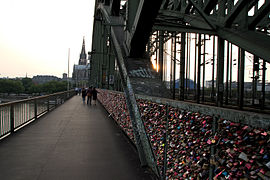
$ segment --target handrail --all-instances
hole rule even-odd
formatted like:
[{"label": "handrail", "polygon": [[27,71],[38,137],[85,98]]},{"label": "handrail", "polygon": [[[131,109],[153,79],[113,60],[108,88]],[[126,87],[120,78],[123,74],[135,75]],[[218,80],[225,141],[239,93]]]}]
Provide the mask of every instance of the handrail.
[{"label": "handrail", "polygon": [[0,140],[15,132],[28,124],[46,114],[57,107],[58,105],[62,104],[67,100],[73,96],[75,95],[75,91],[71,90],[69,91],[59,92],[57,93],[21,100],[6,103],[0,104]]},{"label": "handrail", "polygon": [[44,95],[36,97],[29,98],[20,100],[13,101],[5,103],[0,104],[0,108],[3,106],[14,104],[24,102],[33,100],[38,99],[43,99],[51,96],[58,95],[68,92],[73,92],[73,90],[69,90],[71,91],[67,91],[59,92],[47,95]]}]

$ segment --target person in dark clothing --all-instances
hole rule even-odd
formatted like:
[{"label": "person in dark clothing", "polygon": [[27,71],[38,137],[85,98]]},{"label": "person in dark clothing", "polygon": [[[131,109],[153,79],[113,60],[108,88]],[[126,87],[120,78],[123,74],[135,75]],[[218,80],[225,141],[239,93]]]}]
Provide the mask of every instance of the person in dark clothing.
[{"label": "person in dark clothing", "polygon": [[79,97],[81,94],[82,88],[79,88]]},{"label": "person in dark clothing", "polygon": [[93,92],[92,87],[89,87],[87,91],[87,104],[91,105],[92,95],[92,90]]},{"label": "person in dark clothing", "polygon": [[86,89],[84,87],[82,90],[82,95],[83,103],[85,103],[85,99],[87,92],[86,94]]},{"label": "person in dark clothing", "polygon": [[94,99],[94,103],[96,106],[97,94],[98,93],[99,93],[95,88],[95,86],[92,91],[93,101]]}]

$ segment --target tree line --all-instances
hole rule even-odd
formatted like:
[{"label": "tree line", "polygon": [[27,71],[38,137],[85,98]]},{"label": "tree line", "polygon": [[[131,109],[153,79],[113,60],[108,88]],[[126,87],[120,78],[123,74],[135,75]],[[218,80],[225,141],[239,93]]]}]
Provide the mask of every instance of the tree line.
[{"label": "tree line", "polygon": [[11,94],[9,93],[21,94],[19,93],[31,94],[36,93],[41,94],[49,94],[64,91],[67,89],[67,82],[63,81],[50,81],[46,83],[42,84],[34,84],[31,78],[24,78],[20,80],[2,79],[0,79],[0,93],[6,93]]}]

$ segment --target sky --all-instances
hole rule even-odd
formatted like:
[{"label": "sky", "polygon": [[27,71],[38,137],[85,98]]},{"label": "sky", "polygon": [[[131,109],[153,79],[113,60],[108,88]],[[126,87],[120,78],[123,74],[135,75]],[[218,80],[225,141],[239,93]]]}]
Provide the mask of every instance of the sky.
[{"label": "sky", "polygon": [[72,76],[73,65],[78,63],[82,45],[83,38],[85,36],[86,52],[91,51],[92,28],[93,24],[94,8],[94,0],[78,0],[74,1],[60,0],[0,0],[0,77],[8,77],[12,78],[17,77],[32,77],[36,75],[53,75],[61,78],[62,74],[68,72],[68,52],[70,48],[70,68],[69,77]]}]

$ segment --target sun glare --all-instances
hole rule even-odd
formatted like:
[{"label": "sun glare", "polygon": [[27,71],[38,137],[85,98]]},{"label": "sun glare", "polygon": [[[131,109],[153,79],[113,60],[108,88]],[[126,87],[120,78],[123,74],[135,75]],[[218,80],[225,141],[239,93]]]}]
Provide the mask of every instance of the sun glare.
[{"label": "sun glare", "polygon": [[152,63],[153,67],[156,72],[159,72],[159,65],[155,62],[157,61],[152,61]]}]

